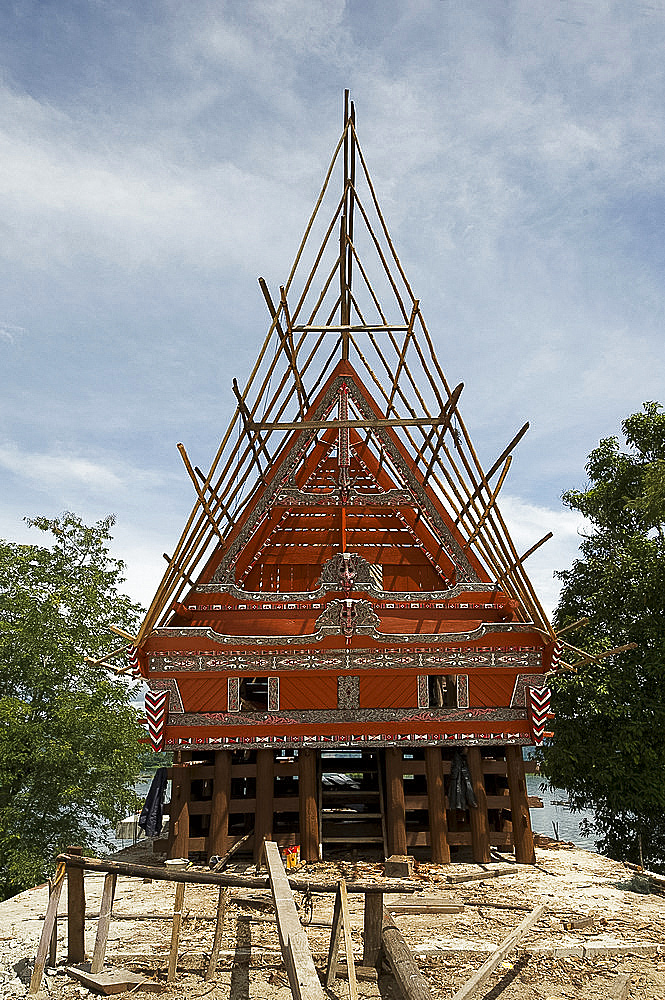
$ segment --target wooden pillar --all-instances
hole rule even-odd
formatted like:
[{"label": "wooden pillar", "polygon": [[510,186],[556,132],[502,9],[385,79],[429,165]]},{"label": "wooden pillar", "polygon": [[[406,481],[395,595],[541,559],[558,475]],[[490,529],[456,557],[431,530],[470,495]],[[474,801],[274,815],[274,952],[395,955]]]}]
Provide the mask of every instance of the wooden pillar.
[{"label": "wooden pillar", "polygon": [[232,750],[217,750],[215,756],[213,786],[208,847],[209,856],[221,856],[225,854],[229,846],[228,841],[229,807],[231,791],[231,776]]},{"label": "wooden pillar", "polygon": [[383,894],[366,892],[364,898],[363,958],[362,965],[368,967],[379,967],[381,962],[382,940],[383,900]]},{"label": "wooden pillar", "polygon": [[169,827],[170,831],[168,858],[188,858],[189,848],[189,805],[191,781],[191,772],[184,760],[181,764],[173,764],[173,770],[170,821]]},{"label": "wooden pillar", "polygon": [[513,841],[516,862],[527,864],[535,864],[536,859],[531,825],[524,765],[521,746],[507,744],[505,748],[513,833]]},{"label": "wooden pillar", "polygon": [[487,863],[490,859],[490,843],[488,813],[481,750],[477,747],[468,747],[467,752],[467,759],[475,797],[477,804],[477,808],[470,808],[469,813],[472,841],[472,852],[474,861],[478,863]]},{"label": "wooden pillar", "polygon": [[426,747],[425,752],[425,765],[427,786],[431,857],[433,863],[446,864],[450,863],[450,850],[447,833],[447,819],[446,814],[441,751],[440,747]]},{"label": "wooden pillar", "polygon": [[392,747],[385,750],[386,779],[387,799],[386,805],[387,817],[387,831],[388,847],[391,854],[396,855],[407,855],[405,806],[403,772],[403,753],[401,749]]},{"label": "wooden pillar", "polygon": [[299,816],[301,859],[308,863],[316,863],[319,859],[318,811],[317,806],[317,758],[316,751],[308,749],[300,749],[298,753]]},{"label": "wooden pillar", "polygon": [[[81,868],[67,867],[68,926],[68,948],[67,961],[70,965],[85,962],[85,907],[84,870]],[[82,856],[82,846],[71,846],[67,848],[67,854]]]},{"label": "wooden pillar", "polygon": [[[272,750],[264,749],[258,749],[256,756],[256,799],[254,837],[254,863],[260,863],[264,839],[272,840],[274,783],[274,754]],[[318,861],[318,841],[317,844],[317,857]]]}]

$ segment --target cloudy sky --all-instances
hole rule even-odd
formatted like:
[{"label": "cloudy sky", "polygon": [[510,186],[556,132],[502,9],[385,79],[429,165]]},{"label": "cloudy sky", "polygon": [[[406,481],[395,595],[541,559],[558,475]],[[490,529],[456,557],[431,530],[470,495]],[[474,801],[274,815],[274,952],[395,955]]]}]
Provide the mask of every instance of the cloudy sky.
[{"label": "cloudy sky", "polygon": [[665,296],[665,3],[594,0],[188,0],[7,0],[0,13],[0,537],[30,539],[23,516],[74,510],[89,520],[116,513],[116,553],[127,561],[129,593],[148,603],[195,498],[175,445],[182,440],[195,464],[207,468],[232,411],[231,378],[244,382],[268,325],[257,277],[263,275],[274,292],[285,279],[342,126],[343,88],[349,87],[356,104],[359,135],[394,241],[451,383],[466,382],[460,407],[485,464],[491,464],[525,419],[530,421],[502,494],[502,509],[521,551],[551,528],[556,536],[527,564],[547,605],[555,603],[554,570],[568,567],[576,551],[578,523],[559,503],[562,490],[583,485],[587,452],[646,400],[665,400],[662,340]]}]

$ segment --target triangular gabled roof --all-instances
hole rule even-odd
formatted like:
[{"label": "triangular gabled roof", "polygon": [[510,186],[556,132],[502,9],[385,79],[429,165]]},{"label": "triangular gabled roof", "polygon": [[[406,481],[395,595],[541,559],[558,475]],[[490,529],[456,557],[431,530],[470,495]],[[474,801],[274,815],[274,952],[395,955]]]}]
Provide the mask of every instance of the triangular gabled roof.
[{"label": "triangular gabled roof", "polygon": [[[259,279],[272,321],[251,374],[242,392],[234,380],[237,408],[207,475],[192,466],[183,446],[178,445],[198,497],[139,633],[139,644],[193,585],[231,567],[247,569],[246,557],[260,545],[256,517],[264,517],[290,476],[308,469],[319,477],[312,489],[325,490],[325,461],[336,449],[348,449],[350,461],[363,462],[366,480],[410,491],[419,504],[411,529],[429,534],[427,544],[442,547],[441,586],[450,583],[451,573],[466,579],[493,583],[519,603],[519,616],[554,635],[517,551],[497,504],[497,496],[511,460],[510,453],[528,427],[526,423],[487,471],[483,469],[457,406],[462,386],[450,387],[437,358],[427,326],[392,244],[357,136],[354,107],[346,95],[343,130],[325,177],[325,181],[285,284],[273,296],[263,279]],[[340,388],[346,379],[349,414],[340,409]],[[332,182],[336,167],[341,177],[341,195]]]}]

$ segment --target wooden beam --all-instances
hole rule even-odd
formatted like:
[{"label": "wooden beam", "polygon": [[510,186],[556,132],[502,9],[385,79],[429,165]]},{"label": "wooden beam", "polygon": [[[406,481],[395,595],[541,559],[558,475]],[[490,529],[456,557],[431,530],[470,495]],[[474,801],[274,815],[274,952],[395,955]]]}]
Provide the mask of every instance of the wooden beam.
[{"label": "wooden beam", "polygon": [[33,994],[39,992],[54,930],[56,926],[57,911],[66,873],[66,866],[63,861],[58,860],[50,894],[43,927],[38,947],[28,993]]},{"label": "wooden beam", "polygon": [[272,839],[274,783],[274,752],[269,749],[258,749],[256,755],[256,793],[254,858],[255,862],[259,863],[263,848],[263,841]]},{"label": "wooden beam", "polygon": [[175,979],[177,969],[178,953],[184,905],[185,883],[178,883],[176,887],[171,938],[167,982],[172,983]]},{"label": "wooden beam", "polygon": [[117,875],[113,873],[107,873],[104,880],[104,885],[100,905],[99,917],[93,955],[90,968],[90,974],[98,974],[103,970],[111,918],[112,909],[116,886]]},{"label": "wooden beam", "polygon": [[406,834],[406,821],[403,777],[403,751],[398,747],[388,747],[385,751],[387,810],[387,835],[390,854],[406,855],[407,851]]},{"label": "wooden beam", "polygon": [[231,793],[231,777],[232,751],[228,750],[215,750],[212,800],[211,805],[209,835],[209,854],[221,856],[228,850],[228,835],[229,805]]},{"label": "wooden beam", "polygon": [[[80,963],[85,961],[85,898],[84,873],[82,869],[67,867],[68,925],[68,949],[67,962],[72,965]],[[82,857],[82,847],[78,846],[68,847],[68,855]]]},{"label": "wooden beam", "polygon": [[294,332],[300,332],[309,333],[313,332],[320,333],[340,333],[347,332],[351,333],[374,332],[405,332],[409,329],[408,325],[383,324],[362,324],[358,325],[342,324],[329,324],[321,326],[311,325],[293,326]]},{"label": "wooden beam", "polygon": [[170,813],[169,827],[173,838],[169,847],[169,858],[188,858],[189,848],[189,800],[191,781],[190,767],[182,764],[178,765],[174,764],[172,782],[172,800],[175,804]]},{"label": "wooden beam", "polygon": [[400,931],[388,911],[384,908],[382,926],[382,939],[383,951],[389,963],[394,976],[399,985],[405,1000],[431,1000],[432,995],[428,982],[422,974]]},{"label": "wooden beam", "polygon": [[319,861],[318,818],[317,799],[317,756],[316,751],[309,749],[299,749],[298,755],[299,818],[301,857],[308,865]]},{"label": "wooden beam", "polygon": [[[182,870],[171,870],[162,866],[152,866],[62,854],[55,860],[71,867],[97,872],[114,872],[120,875],[142,878],[147,878],[157,881],[183,882],[193,884],[225,886],[252,889],[266,889],[270,887],[268,878],[262,877],[248,877],[231,874]],[[401,893],[414,893],[420,890],[412,881],[397,879],[385,879],[381,881],[363,881],[347,882],[347,892],[364,894]],[[337,883],[325,883],[297,876],[288,878],[293,889],[301,891],[309,890],[315,893],[337,893]]]},{"label": "wooden beam", "polygon": [[325,985],[329,988],[336,978],[339,954],[339,942],[340,932],[344,937],[344,947],[348,973],[349,993],[351,1000],[357,1000],[357,988],[350,923],[350,917],[345,882],[342,878],[339,883],[334,905],[331,934],[326,971]]},{"label": "wooden beam", "polygon": [[223,932],[223,925],[224,917],[228,895],[228,888],[220,886],[218,896],[218,900],[214,938],[205,975],[205,980],[209,981],[214,978],[221,948]]},{"label": "wooden beam", "polygon": [[536,861],[531,824],[525,773],[521,746],[509,745],[505,747],[513,838],[513,842],[516,862],[533,865]]},{"label": "wooden beam", "polygon": [[291,888],[281,861],[277,845],[271,841],[265,841],[265,856],[269,874],[269,880],[275,907],[276,919],[281,951],[286,968],[292,993],[295,1000],[324,1000],[325,996],[313,960],[306,933],[300,923]]},{"label": "wooden beam", "polygon": [[487,802],[481,752],[479,747],[468,747],[467,752],[467,759],[477,805],[477,808],[469,807],[469,818],[471,829],[473,859],[478,863],[485,864],[489,862],[491,849],[490,842]]},{"label": "wooden beam", "polygon": [[449,418],[443,413],[438,417],[412,418],[398,419],[368,418],[353,420],[300,421],[280,422],[258,422],[250,421],[247,426],[249,430],[283,431],[292,430],[320,430],[346,428],[358,428],[365,429],[391,427],[427,426],[440,427],[448,424]]},{"label": "wooden beam", "polygon": [[516,928],[491,955],[481,967],[462,988],[455,993],[451,1000],[467,1000],[484,984],[495,969],[513,949],[526,932],[537,923],[546,910],[546,906],[542,904],[533,909]]},{"label": "wooden beam", "polygon": [[366,894],[364,902],[363,949],[363,966],[378,968],[381,962],[383,906],[383,894]]},{"label": "wooden beam", "polygon": [[438,864],[450,864],[450,849],[448,838],[447,821],[442,766],[441,747],[425,747],[425,762],[427,789],[427,795],[431,851],[431,861]]}]

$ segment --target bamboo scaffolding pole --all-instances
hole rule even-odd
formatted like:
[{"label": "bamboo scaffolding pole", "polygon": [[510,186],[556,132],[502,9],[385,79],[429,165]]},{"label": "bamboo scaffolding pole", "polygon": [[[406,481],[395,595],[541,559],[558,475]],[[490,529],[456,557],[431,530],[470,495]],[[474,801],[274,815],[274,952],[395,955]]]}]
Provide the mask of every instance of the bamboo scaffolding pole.
[{"label": "bamboo scaffolding pole", "polygon": [[[553,537],[553,532],[550,531],[539,540],[520,556],[514,565],[514,566],[509,567],[507,573],[512,571],[517,568],[517,565],[522,563],[548,540]],[[496,582],[498,587],[501,583],[501,579],[500,578]]]},{"label": "bamboo scaffolding pole", "polygon": [[309,405],[306,394],[303,388],[301,379],[297,366],[297,356],[294,344],[291,318],[289,312],[285,289],[284,286],[280,286],[281,304],[285,319],[287,330],[288,341],[284,343],[285,350],[288,342],[289,351],[287,356],[293,372],[297,392],[299,412],[303,420],[305,415],[305,410]]},{"label": "bamboo scaffolding pole", "polygon": [[597,662],[605,658],[631,649],[638,648],[638,643],[632,642],[597,654],[584,654],[584,657],[577,662],[571,665],[571,669],[575,671],[591,662]]},{"label": "bamboo scaffolding pole", "polygon": [[401,371],[404,363],[409,343],[412,336],[415,319],[419,309],[419,300],[414,300],[412,311],[402,349],[399,358],[397,368],[395,372],[386,414],[388,417],[393,406],[394,396]]},{"label": "bamboo scaffolding pole", "polygon": [[137,644],[137,637],[133,636],[125,630],[119,627],[111,624],[107,626],[110,631],[128,641],[134,648]]},{"label": "bamboo scaffolding pole", "polygon": [[[234,519],[228,507],[221,501],[211,483],[208,483],[207,488],[210,492],[211,498],[217,505],[215,511],[215,515],[221,512],[221,514],[227,518],[230,527],[233,527],[234,523]],[[194,470],[201,481],[205,484],[207,480],[205,473],[197,466],[194,466]]]},{"label": "bamboo scaffolding pole", "polygon": [[587,617],[584,617],[562,628],[557,631],[557,638],[559,638],[565,633],[573,630],[582,625],[586,624],[591,620]]},{"label": "bamboo scaffolding pole", "polygon": [[[181,575],[189,585],[189,586],[194,587],[195,583],[185,574],[181,572]],[[166,562],[170,564],[171,562],[171,557],[167,553],[163,553],[162,555]]]},{"label": "bamboo scaffolding pole", "polygon": [[[332,216],[327,230],[321,243],[313,265],[305,282],[300,296],[292,313],[292,319],[295,321],[299,315],[307,296],[322,257],[328,245],[329,240],[338,218],[343,211],[347,192],[343,191]],[[288,293],[290,288],[290,283],[287,281],[285,288]],[[337,268],[337,261],[335,265],[335,271]]]},{"label": "bamboo scaffolding pole", "polygon": [[313,225],[323,199],[339,153],[348,130],[348,126],[346,126],[338,142],[332,157],[318,198],[308,223],[289,275],[285,283],[285,287],[288,292]]},{"label": "bamboo scaffolding pole", "polygon": [[263,278],[259,276],[259,283],[272,318],[276,320],[276,330],[283,346],[294,375],[298,389],[300,413],[304,414],[304,408],[309,406],[309,401],[302,384],[297,366],[293,336],[287,309],[286,314],[288,334],[282,330],[277,311],[273,303],[267,284]]},{"label": "bamboo scaffolding pole", "polygon": [[180,454],[186,469],[194,486],[201,505],[207,516],[212,529],[221,541],[224,541],[222,533],[216,521],[199,485],[196,475],[187,455],[185,447],[182,443],[178,443],[177,448]]},{"label": "bamboo scaffolding pole", "polygon": [[509,470],[512,459],[509,455],[505,464],[496,486],[487,504],[480,521],[465,543],[465,549],[474,541],[481,529],[489,513],[497,498],[501,488]]},{"label": "bamboo scaffolding pole", "polygon": [[132,647],[131,646],[123,645],[123,646],[109,652],[101,657],[96,659],[86,656],[83,658],[85,662],[93,666],[98,666],[104,664],[118,656],[126,654]]}]

